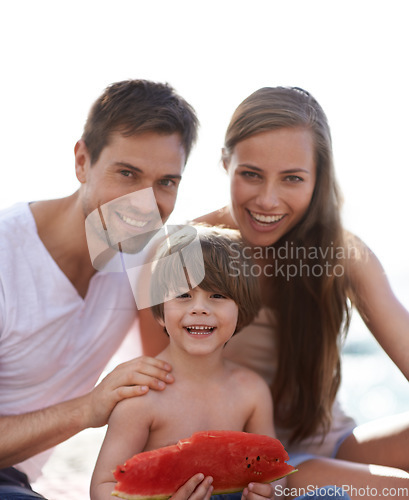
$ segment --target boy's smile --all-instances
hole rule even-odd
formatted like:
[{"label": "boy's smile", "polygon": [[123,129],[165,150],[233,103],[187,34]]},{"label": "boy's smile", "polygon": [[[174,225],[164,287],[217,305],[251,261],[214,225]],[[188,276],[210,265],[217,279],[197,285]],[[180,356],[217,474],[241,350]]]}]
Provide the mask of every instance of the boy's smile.
[{"label": "boy's smile", "polygon": [[171,344],[178,348],[191,354],[205,355],[211,353],[224,345],[231,337],[235,331],[238,317],[238,307],[234,301],[215,291],[205,291],[199,287],[195,288],[164,303],[164,315],[165,319],[163,323],[171,339]]},{"label": "boy's smile", "polygon": [[193,325],[191,326],[186,326],[185,328],[188,332],[189,334],[194,335],[208,335],[212,333],[215,329],[216,327],[201,325]]}]

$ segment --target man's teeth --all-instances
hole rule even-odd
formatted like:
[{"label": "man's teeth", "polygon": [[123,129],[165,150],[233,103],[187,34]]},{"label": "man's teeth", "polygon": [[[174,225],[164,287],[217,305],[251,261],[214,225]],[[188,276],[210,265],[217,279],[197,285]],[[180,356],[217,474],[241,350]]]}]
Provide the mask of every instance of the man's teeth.
[{"label": "man's teeth", "polygon": [[121,214],[118,214],[121,219],[126,223],[130,225],[135,227],[142,228],[149,222],[147,220],[143,221],[130,218]]},{"label": "man's teeth", "polygon": [[285,215],[272,215],[268,216],[251,212],[250,213],[250,214],[256,221],[267,224],[277,222],[282,219]]},{"label": "man's teeth", "polygon": [[214,329],[214,327],[206,326],[190,326],[185,328],[190,332],[188,333],[201,335],[211,333]]}]

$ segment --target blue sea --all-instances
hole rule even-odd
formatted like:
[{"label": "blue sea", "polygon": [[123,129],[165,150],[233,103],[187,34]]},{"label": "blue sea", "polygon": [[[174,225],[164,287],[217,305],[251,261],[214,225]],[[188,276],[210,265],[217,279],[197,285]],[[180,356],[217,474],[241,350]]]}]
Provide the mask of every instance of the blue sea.
[{"label": "blue sea", "polygon": [[[360,424],[374,419],[409,410],[409,383],[400,371],[382,349],[369,331],[357,312],[354,311],[350,330],[343,348],[342,371],[342,380],[340,392],[340,397],[344,407]],[[394,291],[402,304],[409,310],[409,273],[404,273],[391,280]]]}]

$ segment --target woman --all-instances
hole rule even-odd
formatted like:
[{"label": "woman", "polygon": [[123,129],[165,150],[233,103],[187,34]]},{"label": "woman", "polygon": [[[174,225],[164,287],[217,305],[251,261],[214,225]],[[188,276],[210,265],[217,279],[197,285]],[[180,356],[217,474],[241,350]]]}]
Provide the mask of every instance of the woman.
[{"label": "woman", "polygon": [[404,441],[409,442],[409,415],[394,418],[387,422],[356,427],[353,420],[344,415],[336,400],[340,379],[340,343],[349,326],[351,303],[356,307],[377,340],[403,373],[409,379],[409,315],[393,294],[379,262],[372,252],[357,238],[345,232],[340,219],[340,193],[335,179],[329,126],[322,108],[310,94],[299,88],[263,88],[250,95],[236,110],[227,129],[223,157],[224,167],[230,178],[231,205],[201,218],[197,222],[238,228],[248,247],[249,265],[246,271],[260,276],[264,306],[257,320],[227,345],[226,356],[258,371],[271,385],[279,437],[285,445],[299,471],[288,478],[288,487],[295,488],[326,484],[349,485],[351,498],[368,498],[389,492],[386,488],[409,488],[409,459]]}]

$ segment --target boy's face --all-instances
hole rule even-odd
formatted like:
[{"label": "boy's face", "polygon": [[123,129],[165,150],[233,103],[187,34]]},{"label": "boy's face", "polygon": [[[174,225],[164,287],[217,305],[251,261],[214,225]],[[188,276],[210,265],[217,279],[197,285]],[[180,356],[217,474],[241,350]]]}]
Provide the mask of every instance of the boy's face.
[{"label": "boy's face", "polygon": [[222,347],[232,336],[236,328],[238,317],[238,305],[232,300],[215,291],[209,292],[197,287],[164,303],[164,319],[161,323],[166,329],[173,343],[183,350],[193,355],[204,355],[209,354]]},{"label": "boy's face", "polygon": [[[186,156],[179,134],[164,135],[153,132],[147,132],[127,137],[115,131],[111,136],[108,144],[103,149],[97,161],[91,166],[89,153],[84,142],[80,140],[75,149],[77,176],[82,185],[80,191],[80,199],[85,218],[98,208],[103,215],[105,228],[114,243],[130,241],[160,227],[167,220],[174,208]],[[132,251],[132,248],[128,250],[123,247],[123,251]]]}]

